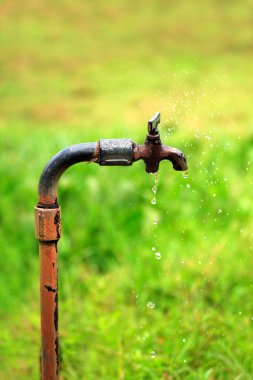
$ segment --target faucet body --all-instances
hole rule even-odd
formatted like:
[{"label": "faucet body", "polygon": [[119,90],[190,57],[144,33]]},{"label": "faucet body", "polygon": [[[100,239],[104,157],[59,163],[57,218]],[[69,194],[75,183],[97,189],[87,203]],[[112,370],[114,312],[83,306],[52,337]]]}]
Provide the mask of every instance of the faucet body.
[{"label": "faucet body", "polygon": [[39,242],[40,264],[40,289],[41,311],[41,380],[59,380],[58,309],[58,262],[57,243],[61,236],[61,217],[57,194],[58,181],[65,170],[76,163],[83,162],[93,162],[103,166],[127,166],[131,165],[136,161],[143,159],[148,173],[154,173],[158,171],[160,161],[166,159],[171,161],[175,170],[187,170],[187,165],[185,157],[182,152],[175,148],[163,145],[161,141],[158,129],[158,125],[160,121],[160,115],[158,112],[148,123],[148,135],[143,145],[139,145],[135,143],[130,139],[102,139],[96,143],[87,143],[77,144],[64,149],[54,156],[46,165],[41,175],[38,190],[38,203],[35,209],[35,235]]}]

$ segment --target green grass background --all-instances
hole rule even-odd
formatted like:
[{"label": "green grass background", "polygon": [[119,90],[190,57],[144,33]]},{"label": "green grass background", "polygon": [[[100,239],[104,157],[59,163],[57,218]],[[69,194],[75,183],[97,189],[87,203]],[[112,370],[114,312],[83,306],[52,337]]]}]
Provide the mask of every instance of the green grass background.
[{"label": "green grass background", "polygon": [[[80,164],[68,170],[59,183],[59,199],[62,207],[63,235],[59,245],[61,379],[178,380],[253,379],[253,234],[252,180],[253,168],[253,108],[252,101],[253,79],[253,1],[128,0],[90,1],[9,0],[0,2],[0,263],[0,379],[39,379],[40,336],[38,244],[34,237],[33,208],[37,201],[37,184],[44,165],[57,151],[71,144],[108,138],[129,137],[140,144],[144,141],[148,119],[158,110],[162,114],[161,133],[163,142],[181,149],[187,156],[190,176],[186,180],[166,162],[161,163],[156,206],[151,205],[154,176],[146,175],[143,163],[139,162],[128,168],[100,167],[94,164]],[[161,260],[156,260],[152,249],[154,245],[161,254]],[[156,304],[152,310],[147,306],[148,301]]]}]

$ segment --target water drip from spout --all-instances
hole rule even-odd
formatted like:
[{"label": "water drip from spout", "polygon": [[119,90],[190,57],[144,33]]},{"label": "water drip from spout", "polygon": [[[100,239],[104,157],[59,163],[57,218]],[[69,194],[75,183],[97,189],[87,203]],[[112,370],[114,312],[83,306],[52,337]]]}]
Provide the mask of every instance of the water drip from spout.
[{"label": "water drip from spout", "polygon": [[153,188],[152,186],[153,197],[151,201],[151,204],[155,205],[157,204],[156,195],[158,187],[159,179],[159,173],[157,172],[152,174],[155,176],[155,180]]},{"label": "water drip from spout", "polygon": [[184,170],[186,171],[183,171],[183,178],[186,179],[187,179],[189,174],[188,175],[188,170]]}]

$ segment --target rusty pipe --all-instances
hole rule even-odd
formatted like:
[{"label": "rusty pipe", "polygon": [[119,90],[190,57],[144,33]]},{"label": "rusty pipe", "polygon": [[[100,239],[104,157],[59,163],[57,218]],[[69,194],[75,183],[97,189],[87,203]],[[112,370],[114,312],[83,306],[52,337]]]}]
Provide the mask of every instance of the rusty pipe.
[{"label": "rusty pipe", "polygon": [[75,163],[96,160],[98,156],[99,143],[87,143],[74,145],[62,150],[51,159],[45,167],[40,178],[38,190],[38,203],[35,209],[35,227],[36,237],[39,241],[40,269],[40,297],[41,319],[41,380],[59,380],[59,359],[58,336],[58,264],[57,243],[61,235],[61,222],[60,209],[57,198],[57,190],[58,182],[63,172]]},{"label": "rusty pipe", "polygon": [[160,121],[160,112],[148,121],[148,133],[145,141],[143,145],[139,145],[135,143],[130,139],[102,139],[96,143],[85,143],[73,145],[59,152],[48,162],[43,171],[40,178],[38,190],[38,203],[35,209],[35,234],[39,242],[40,264],[40,288],[41,310],[41,376],[42,380],[59,380],[58,309],[58,262],[57,243],[61,236],[61,220],[60,209],[57,197],[57,189],[59,180],[64,171],[74,164],[81,162],[95,162],[102,166],[128,166],[139,160],[143,159],[146,167],[146,172],[153,173],[158,171],[160,161],[165,159],[171,161],[175,170],[187,170],[187,164],[184,154],[178,149],[163,145],[161,141],[158,129],[158,125]]}]

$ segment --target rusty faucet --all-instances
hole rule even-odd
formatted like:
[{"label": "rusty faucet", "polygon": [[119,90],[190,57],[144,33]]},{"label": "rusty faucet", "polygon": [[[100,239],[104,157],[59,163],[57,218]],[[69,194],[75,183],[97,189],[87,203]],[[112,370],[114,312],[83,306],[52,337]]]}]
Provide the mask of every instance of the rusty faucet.
[{"label": "rusty faucet", "polygon": [[145,163],[147,173],[154,173],[158,171],[160,161],[166,159],[171,161],[175,170],[183,171],[187,170],[187,166],[186,159],[183,153],[178,149],[163,145],[161,142],[160,135],[158,129],[158,125],[160,122],[160,114],[158,111],[148,122],[148,133],[144,145],[140,146],[134,143],[134,161],[141,159],[143,159]]},{"label": "rusty faucet", "polygon": [[135,143],[130,139],[101,139],[96,143],[83,143],[74,145],[64,149],[58,153],[48,162],[43,171],[40,178],[38,190],[38,203],[35,209],[35,233],[36,237],[39,241],[40,263],[40,284],[41,306],[41,380],[59,380],[58,308],[58,266],[57,243],[61,236],[61,223],[60,208],[57,197],[57,188],[59,180],[64,171],[74,164],[81,162],[92,162],[97,163],[102,166],[129,166],[142,158],[146,166],[146,173],[154,173],[158,171],[160,161],[166,159],[171,161],[175,170],[183,171],[187,170],[187,165],[185,156],[180,150],[162,144],[158,128],[160,121],[160,113],[158,112],[148,121],[148,133],[145,141],[143,145],[139,145]]}]

